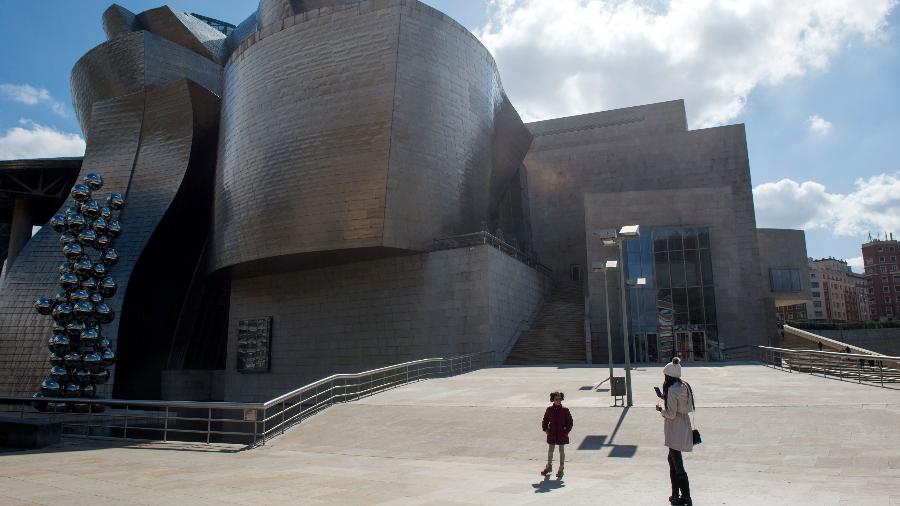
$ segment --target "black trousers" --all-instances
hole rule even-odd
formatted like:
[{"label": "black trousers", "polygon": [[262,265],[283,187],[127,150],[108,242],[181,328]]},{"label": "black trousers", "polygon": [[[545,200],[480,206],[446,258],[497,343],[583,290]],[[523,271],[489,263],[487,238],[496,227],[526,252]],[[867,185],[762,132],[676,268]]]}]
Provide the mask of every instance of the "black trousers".
[{"label": "black trousers", "polygon": [[686,474],[683,465],[682,452],[669,448],[668,460],[670,471],[670,475],[674,475],[677,476],[682,474]]}]

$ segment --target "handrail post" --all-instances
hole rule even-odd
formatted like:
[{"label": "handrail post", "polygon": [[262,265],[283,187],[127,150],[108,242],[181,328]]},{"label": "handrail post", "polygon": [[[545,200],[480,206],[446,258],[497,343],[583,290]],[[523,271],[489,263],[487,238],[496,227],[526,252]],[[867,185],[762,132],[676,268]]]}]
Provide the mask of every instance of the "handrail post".
[{"label": "handrail post", "polygon": [[[267,408],[263,408],[262,433],[262,445],[266,445],[266,434],[267,412]],[[302,404],[301,406],[301,414],[302,412]]]},{"label": "handrail post", "polygon": [[89,438],[91,437],[92,421],[93,416],[92,415],[92,409],[93,403],[89,402],[88,405],[89,411],[88,415],[89,413],[87,432],[86,436]]},{"label": "handrail post", "polygon": [[[285,431],[285,417],[286,401],[282,401],[281,420],[282,435]],[[301,404],[301,408],[302,410],[302,406]]]},{"label": "handrail post", "polygon": [[123,439],[127,439],[128,421],[128,406],[126,403],[125,409],[124,422]]},{"label": "handrail post", "polygon": [[169,408],[167,405],[165,409],[164,430],[164,437],[163,441],[165,442],[167,441],[167,437],[168,421]]},{"label": "handrail post", "polygon": [[211,421],[211,407],[208,408],[207,432],[206,443],[208,444],[210,443]]}]

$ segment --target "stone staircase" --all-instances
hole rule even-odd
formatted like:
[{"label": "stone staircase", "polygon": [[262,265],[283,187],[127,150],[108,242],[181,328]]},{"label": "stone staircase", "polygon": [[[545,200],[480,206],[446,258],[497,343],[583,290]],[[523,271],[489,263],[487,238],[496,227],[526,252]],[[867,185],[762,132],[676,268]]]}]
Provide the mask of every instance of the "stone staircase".
[{"label": "stone staircase", "polygon": [[586,363],[584,336],[584,305],[582,282],[563,281],[555,286],[539,311],[530,328],[523,331],[507,358],[505,363],[509,365],[578,363]]}]

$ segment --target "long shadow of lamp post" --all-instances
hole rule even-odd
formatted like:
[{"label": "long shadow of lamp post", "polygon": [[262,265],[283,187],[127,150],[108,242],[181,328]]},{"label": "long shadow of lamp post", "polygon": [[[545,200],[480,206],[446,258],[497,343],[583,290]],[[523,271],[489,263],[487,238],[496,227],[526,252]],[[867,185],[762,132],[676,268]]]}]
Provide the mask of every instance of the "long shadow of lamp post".
[{"label": "long shadow of lamp post", "polygon": [[[594,231],[593,235],[600,239],[602,246],[618,246],[620,272],[620,283],[622,310],[622,322],[626,383],[627,406],[632,406],[633,402],[630,366],[630,348],[628,336],[628,321],[626,297],[626,274],[624,270],[624,248],[623,244],[625,240],[637,238],[641,235],[639,225],[625,225],[620,230],[606,229]],[[607,303],[607,322],[609,322],[608,313],[608,300]],[[609,352],[611,358],[611,348]]]}]

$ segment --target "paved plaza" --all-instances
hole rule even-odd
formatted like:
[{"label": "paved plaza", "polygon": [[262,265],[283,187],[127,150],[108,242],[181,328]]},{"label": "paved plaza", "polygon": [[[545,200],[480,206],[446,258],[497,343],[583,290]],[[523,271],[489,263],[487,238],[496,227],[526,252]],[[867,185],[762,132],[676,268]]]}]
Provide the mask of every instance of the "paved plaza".
[{"label": "paved plaza", "polygon": [[[38,451],[0,453],[0,504],[303,504],[461,505],[470,504],[666,504],[669,488],[661,419],[654,410],[655,398],[651,387],[662,379],[660,367],[642,367],[634,373],[634,408],[612,408],[604,380],[609,371],[601,367],[507,367],[479,371],[447,379],[428,380],[329,409],[259,449],[239,451],[226,447],[168,443],[128,444],[65,439],[60,446]],[[696,504],[900,505],[900,391],[768,369],[760,365],[686,366],[684,376],[694,386],[704,443],[684,457]],[[547,451],[539,425],[549,391],[561,388],[575,419],[564,480],[543,480],[539,475]]]}]

